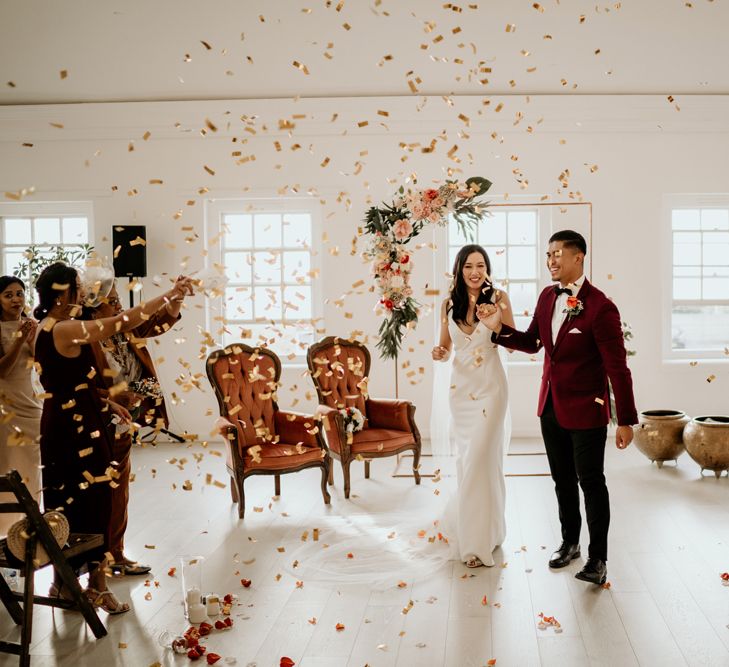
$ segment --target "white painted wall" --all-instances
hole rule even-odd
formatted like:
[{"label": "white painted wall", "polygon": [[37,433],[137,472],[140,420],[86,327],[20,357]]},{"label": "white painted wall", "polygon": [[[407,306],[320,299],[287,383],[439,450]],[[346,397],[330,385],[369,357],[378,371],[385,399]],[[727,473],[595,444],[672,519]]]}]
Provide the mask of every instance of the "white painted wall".
[{"label": "white painted wall", "polygon": [[[662,96],[496,97],[485,107],[481,97],[427,98],[360,98],[69,105],[0,108],[0,191],[13,192],[33,186],[37,189],[26,201],[91,200],[94,207],[96,246],[111,255],[111,225],[146,224],[149,274],[172,275],[204,266],[204,197],[295,195],[313,188],[322,202],[323,231],[329,240],[317,246],[321,263],[324,325],[328,334],[345,335],[358,329],[373,337],[379,323],[371,311],[376,298],[363,287],[352,293],[351,284],[363,278],[369,286],[368,268],[349,251],[369,201],[387,200],[408,175],[416,172],[422,185],[445,178],[447,167],[462,170],[459,176],[482,175],[493,181],[492,195],[561,201],[582,199],[593,203],[593,282],[615,299],[623,317],[633,325],[637,355],[631,360],[639,409],[680,408],[691,414],[727,414],[728,361],[665,364],[661,357],[662,313],[670,286],[662,284],[667,255],[662,200],[664,193],[729,193],[729,100],[724,96],[694,96],[680,100],[680,112]],[[170,408],[175,429],[207,435],[216,407],[205,377],[201,330],[206,327],[205,302],[199,297],[189,302],[182,325],[159,341],[160,375],[168,394],[175,390],[181,401]],[[430,410],[433,316],[424,312],[417,330],[409,336],[402,361],[424,372],[413,385],[400,370],[400,395],[415,402],[421,430],[427,436]],[[535,406],[540,370],[534,364],[510,369],[511,404],[516,436],[538,434]],[[413,283],[424,305],[434,301],[421,295],[426,286],[445,289],[445,249],[442,242],[435,258],[428,248],[419,249]],[[300,368],[286,368],[279,402],[286,408],[297,395],[297,409],[313,408],[311,385]],[[372,395],[393,395],[394,368],[373,357]],[[400,143],[427,145],[436,137],[438,149],[432,154],[403,150]],[[278,119],[289,119],[301,113],[291,134],[278,130]],[[183,392],[174,380],[193,374],[197,387]],[[237,167],[233,150],[255,155],[256,160]],[[520,167],[530,184],[521,190],[511,170]],[[242,116],[256,116],[255,134],[245,131]],[[558,177],[567,168],[571,174],[568,190],[561,190]],[[201,136],[207,117],[220,129]],[[445,155],[456,144],[458,164]],[[149,277],[144,283],[148,295],[157,291]],[[347,294],[345,309],[332,303]],[[361,173],[354,175],[356,160],[364,164]],[[457,118],[460,113],[470,118],[470,126]],[[148,185],[155,178],[164,180],[163,186]],[[215,177],[203,171],[204,164],[215,170]],[[441,239],[425,234],[423,242]],[[318,166],[328,156],[328,167]]]}]

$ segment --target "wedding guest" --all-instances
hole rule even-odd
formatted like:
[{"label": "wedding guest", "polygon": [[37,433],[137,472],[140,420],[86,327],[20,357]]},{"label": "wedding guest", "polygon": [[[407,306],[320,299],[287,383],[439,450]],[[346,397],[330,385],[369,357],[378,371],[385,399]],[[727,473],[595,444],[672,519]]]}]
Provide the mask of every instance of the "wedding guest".
[{"label": "wedding guest", "polygon": [[[40,501],[41,477],[39,439],[41,412],[41,402],[35,395],[31,379],[37,321],[25,315],[25,283],[15,276],[1,276],[0,281],[0,474],[4,474],[13,469],[17,470],[34,499]],[[4,536],[11,525],[21,518],[21,514],[0,514],[0,535]],[[0,500],[6,502],[15,501],[9,494],[0,494]]]},{"label": "wedding guest", "polygon": [[[92,344],[98,370],[107,388],[125,382],[128,389],[115,394],[114,399],[129,410],[135,420],[148,424],[158,421],[161,426],[168,427],[167,411],[151,355],[147,348],[146,339],[166,332],[179,320],[183,296],[172,300],[131,331],[116,333],[101,343]],[[114,560],[109,564],[114,573],[132,575],[143,575],[150,572],[151,566],[140,564],[124,554],[124,535],[127,527],[131,463],[132,431],[125,425],[119,425],[113,443],[113,458],[117,463],[118,478],[112,492],[112,510],[109,528],[109,551]],[[92,319],[113,318],[123,311],[115,283],[108,296],[89,313]],[[192,293],[190,278],[179,276],[177,281],[181,294]]]},{"label": "wedding guest", "polygon": [[[36,358],[41,368],[41,382],[46,393],[41,422],[40,439],[45,508],[61,509],[68,518],[72,532],[102,534],[105,542],[95,552],[84,556],[89,565],[89,583],[86,593],[93,604],[113,615],[129,611],[129,605],[118,601],[106,585],[106,553],[109,549],[108,528],[112,511],[112,482],[118,474],[113,465],[113,438],[108,426],[113,414],[124,423],[131,423],[131,416],[124,407],[102,396],[103,382],[96,368],[91,343],[102,341],[116,333],[132,330],[169,303],[186,295],[187,286],[179,281],[164,294],[112,317],[89,321],[75,319],[80,312],[81,290],[77,270],[57,261],[43,270],[36,284],[39,301],[34,313],[40,321],[36,341]],[[50,595],[64,595],[58,577],[51,588]]]}]

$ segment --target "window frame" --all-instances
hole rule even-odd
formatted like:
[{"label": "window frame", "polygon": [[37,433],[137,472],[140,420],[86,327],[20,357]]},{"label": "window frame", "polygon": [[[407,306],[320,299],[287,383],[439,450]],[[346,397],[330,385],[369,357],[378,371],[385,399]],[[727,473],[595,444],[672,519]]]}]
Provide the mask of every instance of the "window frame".
[{"label": "window frame", "polygon": [[[222,226],[224,214],[260,215],[271,214],[309,214],[311,218],[311,235],[312,243],[309,249],[309,270],[318,274],[310,279],[311,299],[311,318],[288,319],[278,318],[274,320],[277,326],[283,327],[283,322],[294,324],[299,321],[312,322],[312,328],[316,337],[317,321],[322,317],[321,294],[322,265],[320,252],[316,252],[315,244],[321,230],[321,205],[318,199],[310,197],[216,197],[205,200],[205,225],[207,256],[207,265],[223,265],[223,256],[226,251]],[[215,297],[207,297],[206,321],[207,327],[218,344],[222,346],[224,341],[224,334],[218,332],[222,323],[214,318],[224,315],[225,309],[225,294]],[[287,355],[279,356],[283,367],[306,367],[306,350],[298,350],[294,359]],[[251,320],[232,320],[232,327],[243,327],[264,324],[266,321],[257,321],[254,316]],[[258,252],[294,250],[303,251],[305,247],[287,248],[282,245],[278,248],[268,246],[249,250]],[[283,288],[289,286],[283,278],[283,264],[280,283],[266,283],[266,286]],[[257,337],[249,339],[237,339],[241,342],[254,346],[259,344]],[[228,251],[248,252],[235,247]]]},{"label": "window frame", "polygon": [[[714,350],[694,348],[673,349],[673,308],[677,305],[701,305],[712,306],[716,305],[729,306],[729,299],[674,299],[673,293],[674,263],[673,251],[674,247],[673,211],[685,209],[720,209],[729,210],[729,193],[705,194],[675,194],[663,195],[663,257],[667,258],[663,263],[663,301],[662,354],[664,362],[674,362],[689,359],[699,359],[728,362],[729,360],[723,349]],[[699,271],[704,271],[703,256]],[[698,229],[698,233],[703,234],[706,230]]]},{"label": "window frame", "polygon": [[[75,217],[87,219],[87,243],[94,247],[94,226],[93,205],[92,201],[69,201],[47,202],[0,202],[0,248],[2,252],[1,262],[5,271],[4,275],[11,275],[14,267],[5,267],[5,256],[9,245],[5,240],[5,232],[3,220],[7,218],[28,218],[32,220],[39,218],[71,218]],[[81,242],[73,243],[60,242],[56,243],[39,242],[32,240],[30,244],[26,244],[23,249],[34,243],[38,245],[49,247],[59,246],[66,247],[79,247],[85,244]],[[13,248],[21,248],[20,244],[9,244]],[[33,285],[27,285],[27,289],[33,289]],[[27,275],[21,278],[26,281]],[[34,233],[31,229],[31,238]]]},{"label": "window frame", "polygon": [[[494,213],[502,209],[506,212],[507,237],[504,252],[508,254],[508,247],[526,247],[508,243],[508,214],[525,211],[535,212],[537,225],[536,236],[536,279],[511,279],[507,276],[495,276],[497,285],[502,285],[507,293],[510,293],[510,284],[521,284],[534,283],[536,288],[535,295],[535,300],[529,312],[532,317],[539,296],[544,286],[550,284],[551,277],[546,267],[544,256],[552,230],[553,211],[551,207],[536,206],[532,196],[528,201],[520,202],[516,199],[493,201],[490,211]],[[509,366],[532,366],[542,361],[543,349],[534,355],[516,351],[508,355],[507,361]],[[445,247],[444,262],[446,266],[444,273],[449,274],[453,268],[450,262],[451,249],[458,246],[451,244],[447,228],[444,235]],[[488,224],[488,211],[486,216],[481,224]],[[500,203],[511,205],[507,207],[493,206]],[[473,242],[483,245],[477,236]],[[456,224],[454,220],[449,220],[449,225]],[[507,280],[506,285],[501,281]]]}]

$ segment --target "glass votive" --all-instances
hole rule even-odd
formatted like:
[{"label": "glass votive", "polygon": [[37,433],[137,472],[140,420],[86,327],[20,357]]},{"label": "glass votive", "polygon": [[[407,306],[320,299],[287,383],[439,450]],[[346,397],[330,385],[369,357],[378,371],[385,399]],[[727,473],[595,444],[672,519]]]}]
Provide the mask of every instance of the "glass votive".
[{"label": "glass votive", "polygon": [[202,622],[200,621],[193,621],[190,615],[192,605],[200,605],[204,612],[205,608],[202,604],[202,572],[205,558],[201,556],[181,556],[182,585],[183,597],[185,608],[185,612],[190,622]]}]

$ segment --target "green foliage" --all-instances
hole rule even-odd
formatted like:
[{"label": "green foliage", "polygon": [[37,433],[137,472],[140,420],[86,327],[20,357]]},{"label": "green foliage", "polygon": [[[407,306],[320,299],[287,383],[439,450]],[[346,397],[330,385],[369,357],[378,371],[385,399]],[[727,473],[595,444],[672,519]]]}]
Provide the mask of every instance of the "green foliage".
[{"label": "green foliage", "polygon": [[376,346],[380,351],[381,358],[386,359],[397,359],[398,353],[402,345],[402,341],[406,330],[410,327],[414,327],[418,319],[418,310],[419,304],[412,299],[408,299],[403,307],[392,311],[391,317],[386,317],[381,323],[378,332],[379,340]]},{"label": "green foliage", "polygon": [[13,269],[13,274],[25,282],[27,289],[26,297],[30,306],[34,305],[35,297],[34,286],[43,269],[53,263],[60,261],[80,269],[84,262],[94,250],[93,246],[89,244],[83,244],[78,246],[63,246],[59,245],[47,246],[30,245],[23,252],[24,259]]}]

